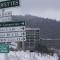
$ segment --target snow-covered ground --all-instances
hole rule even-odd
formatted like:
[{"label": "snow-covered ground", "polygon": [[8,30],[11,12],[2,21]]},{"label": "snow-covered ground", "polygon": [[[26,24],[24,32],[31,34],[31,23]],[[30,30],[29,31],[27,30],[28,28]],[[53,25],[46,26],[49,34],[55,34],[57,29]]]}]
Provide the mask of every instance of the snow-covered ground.
[{"label": "snow-covered ground", "polygon": [[10,51],[7,56],[7,53],[5,54],[0,53],[0,60],[5,60],[6,56],[7,58],[7,60],[58,60],[58,58],[57,54],[55,54],[52,56],[46,54],[42,55],[44,54],[41,55],[39,52],[39,54],[35,52],[24,51],[26,52],[22,51],[14,52]]}]

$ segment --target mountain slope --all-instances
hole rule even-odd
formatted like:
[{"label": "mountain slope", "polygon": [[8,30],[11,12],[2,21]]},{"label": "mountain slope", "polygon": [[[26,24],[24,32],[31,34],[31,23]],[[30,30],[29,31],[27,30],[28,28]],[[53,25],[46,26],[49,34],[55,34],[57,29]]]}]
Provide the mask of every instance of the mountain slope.
[{"label": "mountain slope", "polygon": [[12,20],[15,21],[21,21],[22,20],[26,22],[26,27],[29,27],[34,28],[32,27],[36,28],[40,28],[40,34],[41,38],[55,38],[53,39],[58,38],[60,38],[60,20],[58,23],[58,21],[46,18],[43,18],[29,15],[24,15],[26,16],[12,16]]}]

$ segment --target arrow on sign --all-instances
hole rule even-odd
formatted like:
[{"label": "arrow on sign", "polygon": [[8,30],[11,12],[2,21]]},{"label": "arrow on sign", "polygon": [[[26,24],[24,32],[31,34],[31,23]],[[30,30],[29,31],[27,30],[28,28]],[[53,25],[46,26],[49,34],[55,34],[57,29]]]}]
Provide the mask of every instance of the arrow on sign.
[{"label": "arrow on sign", "polygon": [[24,30],[24,27],[20,28]]},{"label": "arrow on sign", "polygon": [[20,23],[23,25],[24,25],[24,22]]}]

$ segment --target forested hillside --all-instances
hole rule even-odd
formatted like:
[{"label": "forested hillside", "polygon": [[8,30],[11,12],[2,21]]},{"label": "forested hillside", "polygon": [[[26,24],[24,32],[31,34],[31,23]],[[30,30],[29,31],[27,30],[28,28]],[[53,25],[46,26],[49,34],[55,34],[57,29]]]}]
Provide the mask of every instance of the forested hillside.
[{"label": "forested hillside", "polygon": [[59,40],[60,36],[60,21],[53,20],[51,19],[38,17],[29,15],[24,15],[26,16],[12,16],[12,20],[15,21],[21,21],[22,20],[26,22],[26,27],[30,27],[34,28],[32,27],[36,28],[34,27],[40,28],[40,34],[41,38],[55,38],[53,39],[58,38]]}]

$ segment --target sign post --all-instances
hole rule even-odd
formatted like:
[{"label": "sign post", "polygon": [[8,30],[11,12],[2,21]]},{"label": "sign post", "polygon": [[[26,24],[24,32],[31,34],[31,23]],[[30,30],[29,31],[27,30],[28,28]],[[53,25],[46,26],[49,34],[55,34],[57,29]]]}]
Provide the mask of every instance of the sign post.
[{"label": "sign post", "polygon": [[[5,44],[10,42],[19,42],[19,41],[22,41],[22,46],[24,51],[24,41],[26,41],[26,30],[25,30],[25,21],[17,21],[17,22],[0,22],[0,53],[5,53],[5,60],[8,60],[8,54],[7,53],[9,53],[9,45],[7,44]],[[5,42],[5,43],[4,43]],[[3,43],[4,43],[4,44]]]},{"label": "sign post", "polygon": [[[23,40],[22,36],[23,38],[22,33],[23,31],[26,31],[22,29],[22,28],[26,28],[25,27],[23,22],[17,23],[19,22],[15,23],[17,22],[5,22],[3,23],[4,22],[0,23],[0,53],[5,53],[5,60],[9,60],[6,58],[8,58],[8,54],[7,54],[9,51],[9,45],[1,43],[4,42],[11,42],[22,41]],[[2,9],[2,19],[4,17],[4,13],[5,9],[3,8],[13,7],[21,5],[19,4],[19,0],[0,0],[0,9]],[[27,38],[25,37],[24,37],[25,39]],[[5,21],[6,21],[6,20],[5,19]],[[22,25],[22,23],[23,23],[23,24]],[[21,25],[21,28],[20,27]],[[25,35],[26,35],[26,34],[25,33]],[[22,31],[22,32],[21,32],[21,31]]]}]

